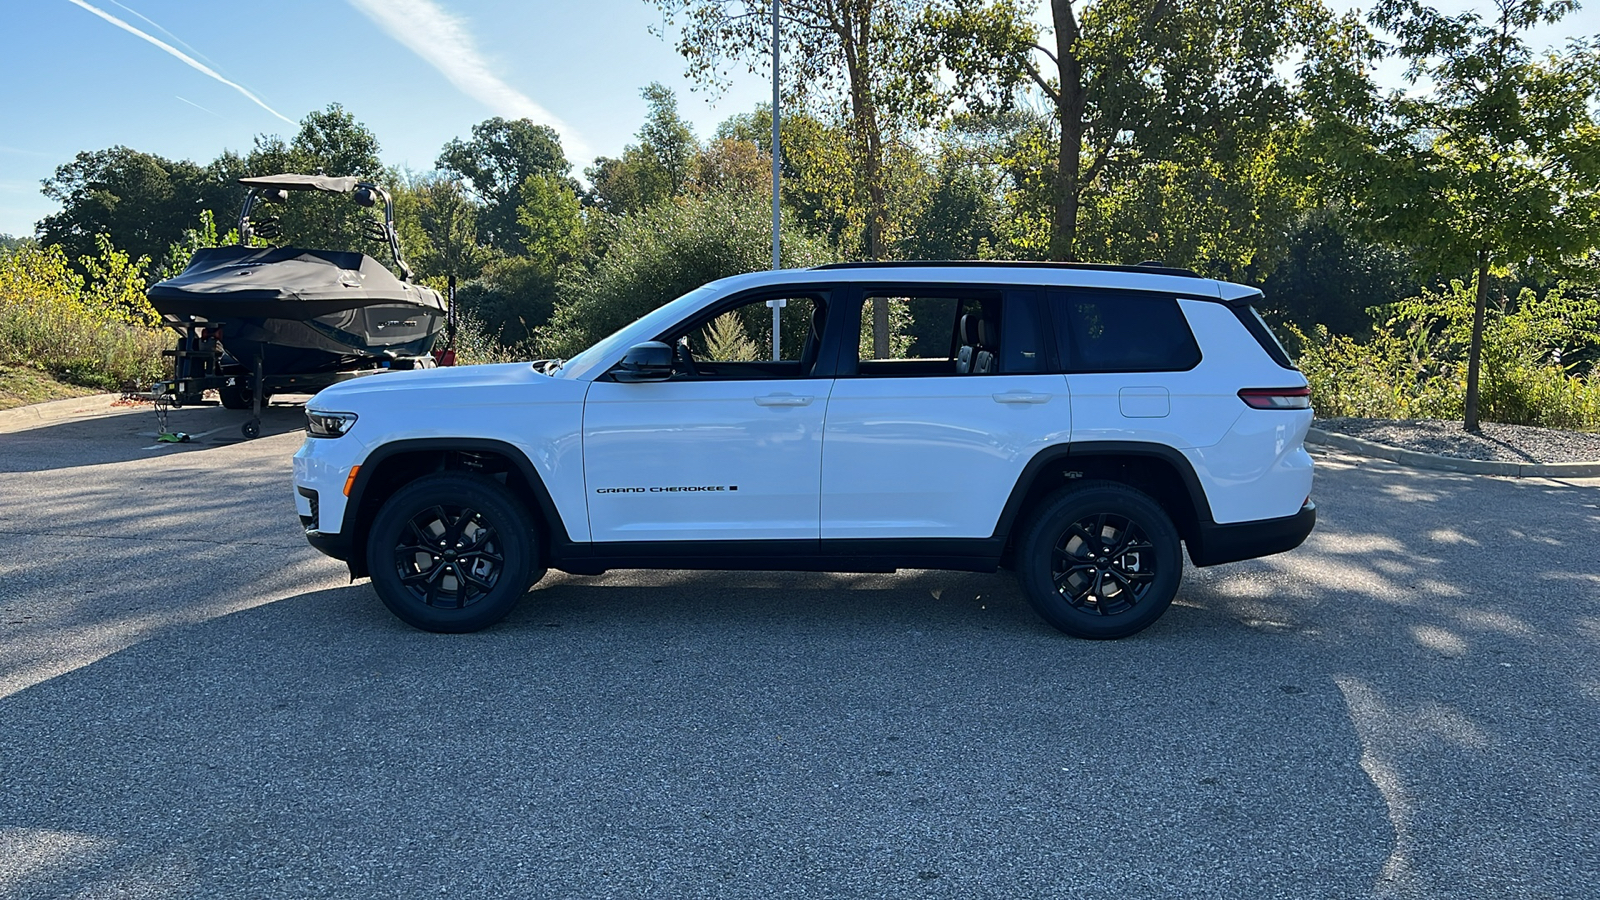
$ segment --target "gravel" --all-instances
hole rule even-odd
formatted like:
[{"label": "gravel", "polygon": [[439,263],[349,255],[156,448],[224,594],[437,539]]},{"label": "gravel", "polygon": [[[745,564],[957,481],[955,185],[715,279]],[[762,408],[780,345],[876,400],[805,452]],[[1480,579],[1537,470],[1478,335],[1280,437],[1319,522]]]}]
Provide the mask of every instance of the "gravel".
[{"label": "gravel", "polygon": [[1464,459],[1532,463],[1600,462],[1600,434],[1485,422],[1481,424],[1481,434],[1467,433],[1460,421],[1423,419],[1398,420],[1353,418],[1317,419],[1313,425],[1326,431],[1355,437],[1402,449]]}]

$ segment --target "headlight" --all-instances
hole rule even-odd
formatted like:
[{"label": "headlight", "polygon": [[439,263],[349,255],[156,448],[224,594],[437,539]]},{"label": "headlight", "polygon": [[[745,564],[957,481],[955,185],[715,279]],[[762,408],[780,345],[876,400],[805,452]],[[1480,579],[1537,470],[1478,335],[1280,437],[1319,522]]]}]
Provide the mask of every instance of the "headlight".
[{"label": "headlight", "polygon": [[325,412],[306,409],[307,423],[306,430],[309,436],[324,438],[335,438],[344,436],[357,420],[357,414],[340,412]]}]

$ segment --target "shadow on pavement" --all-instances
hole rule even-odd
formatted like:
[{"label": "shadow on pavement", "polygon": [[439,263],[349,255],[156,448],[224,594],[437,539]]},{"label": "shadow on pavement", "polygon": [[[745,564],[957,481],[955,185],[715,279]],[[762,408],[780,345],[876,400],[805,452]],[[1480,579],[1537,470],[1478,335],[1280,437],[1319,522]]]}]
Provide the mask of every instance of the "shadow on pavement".
[{"label": "shadow on pavement", "polygon": [[[1008,586],[988,578],[930,572],[879,580],[810,575],[666,575],[635,584],[562,578],[535,592],[503,627],[472,636],[432,636],[400,626],[362,585],[315,591],[170,631],[0,702],[0,765],[9,786],[0,831],[34,863],[7,886],[16,898],[134,891],[173,895],[770,896],[776,884],[795,894],[867,896],[1199,896],[1222,884],[1248,895],[1355,896],[1370,886],[1389,845],[1383,805],[1356,763],[1360,751],[1334,684],[1305,676],[1270,637],[1252,636],[1223,674],[1207,650],[1225,624],[1214,613],[1185,608],[1152,637],[1108,645],[1065,640],[1037,623]],[[1240,670],[1259,673],[1259,683],[1239,684]]]},{"label": "shadow on pavement", "polygon": [[[241,426],[252,418],[250,411],[227,410],[219,406],[182,407],[168,412],[168,429],[189,434],[190,443],[158,443],[158,417],[152,406],[146,405],[118,409],[102,415],[28,424],[12,422],[0,434],[0,472],[21,473],[191,454],[245,442]],[[261,412],[261,439],[303,431],[306,422],[302,403],[274,397],[272,403]]]}]

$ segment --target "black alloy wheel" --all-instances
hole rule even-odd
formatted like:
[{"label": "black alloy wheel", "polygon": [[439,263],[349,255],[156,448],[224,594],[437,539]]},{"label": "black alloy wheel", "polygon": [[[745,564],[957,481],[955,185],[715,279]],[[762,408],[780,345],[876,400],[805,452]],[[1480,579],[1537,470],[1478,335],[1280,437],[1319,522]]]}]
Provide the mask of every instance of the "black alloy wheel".
[{"label": "black alloy wheel", "polygon": [[1108,639],[1125,637],[1144,630],[1164,613],[1175,597],[1182,573],[1182,541],[1167,512],[1151,497],[1124,484],[1092,480],[1061,491],[1041,502],[1026,522],[1016,545],[1015,572],[1028,600],[1041,617],[1062,632],[1081,638]]},{"label": "black alloy wheel", "polygon": [[458,473],[442,473],[421,478],[402,487],[384,503],[373,520],[366,543],[368,567],[376,594],[397,617],[422,630],[453,633],[477,631],[503,619],[544,571],[539,563],[534,518],[502,484],[488,477]]},{"label": "black alloy wheel", "polygon": [[1156,574],[1154,547],[1137,523],[1128,517],[1101,513],[1088,516],[1072,524],[1057,540],[1051,558],[1051,578],[1059,593],[1074,608],[1104,616],[1118,615],[1129,611],[1150,593]]},{"label": "black alloy wheel", "polygon": [[414,515],[402,531],[394,551],[394,564],[401,583],[416,600],[428,606],[445,609],[462,609],[480,600],[492,592],[504,571],[505,561],[500,540],[495,529],[485,521],[481,512],[468,507],[451,504],[433,506]]}]

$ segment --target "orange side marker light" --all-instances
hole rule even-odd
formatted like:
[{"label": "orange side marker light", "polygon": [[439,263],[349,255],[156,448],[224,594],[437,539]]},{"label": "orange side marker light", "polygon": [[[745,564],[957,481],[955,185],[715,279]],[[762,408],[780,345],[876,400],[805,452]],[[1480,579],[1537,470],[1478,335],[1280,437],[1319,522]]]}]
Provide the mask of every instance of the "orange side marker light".
[{"label": "orange side marker light", "polygon": [[344,486],[343,491],[344,496],[349,496],[361,466],[357,465],[352,467],[350,471]]}]

